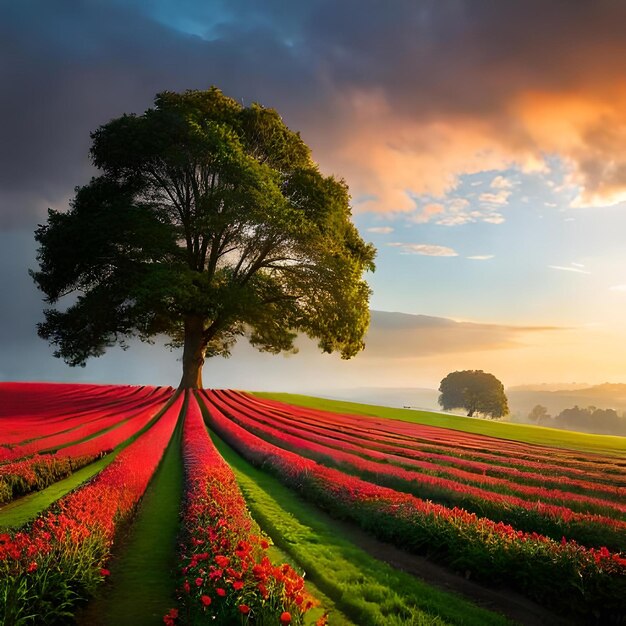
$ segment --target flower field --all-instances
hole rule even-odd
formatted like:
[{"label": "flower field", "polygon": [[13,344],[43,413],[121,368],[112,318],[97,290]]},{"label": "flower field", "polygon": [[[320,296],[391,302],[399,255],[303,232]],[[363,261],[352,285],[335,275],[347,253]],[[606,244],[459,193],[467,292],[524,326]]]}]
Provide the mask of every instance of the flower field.
[{"label": "flower field", "polygon": [[[350,588],[351,600],[342,599],[338,585],[325,584],[323,571],[313,570],[310,587],[301,560],[314,563],[276,530],[290,525],[256,504],[260,519],[253,518],[246,501],[250,496],[211,439],[227,443],[242,460],[279,479],[294,495],[312,504],[321,524],[333,517],[381,541],[398,546],[410,558],[425,558],[464,580],[477,581],[498,593],[511,590],[571,623],[621,624],[626,617],[626,455],[558,448],[418,423],[300,407],[229,390],[176,393],[172,388],[0,383],[0,625],[91,623],[82,613],[116,584],[116,566],[142,508],[143,498],[169,448],[177,446],[183,473],[178,535],[171,547],[171,597],[162,598],[162,612],[145,623],[188,624],[382,624],[387,623],[478,624],[501,618],[470,617],[470,611],[447,612],[438,607],[462,601],[453,595],[441,604],[423,602],[420,609],[385,607],[386,616],[359,608],[374,600],[365,580]],[[54,488],[80,469],[95,467],[90,475],[55,497]],[[24,506],[33,510],[25,525],[3,524],[3,515]]]}]

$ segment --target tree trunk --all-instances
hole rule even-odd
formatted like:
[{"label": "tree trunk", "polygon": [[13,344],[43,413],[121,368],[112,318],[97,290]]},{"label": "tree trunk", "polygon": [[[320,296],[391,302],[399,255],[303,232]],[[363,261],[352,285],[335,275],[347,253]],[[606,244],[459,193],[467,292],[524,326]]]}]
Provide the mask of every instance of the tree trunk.
[{"label": "tree trunk", "polygon": [[202,388],[202,369],[204,362],[206,343],[204,336],[204,321],[202,317],[193,315],[189,315],[185,317],[185,331],[183,355],[183,373],[179,388],[182,389],[193,389]]},{"label": "tree trunk", "polygon": [[471,408],[468,413],[467,416],[469,417],[473,417],[475,409],[473,408]]}]

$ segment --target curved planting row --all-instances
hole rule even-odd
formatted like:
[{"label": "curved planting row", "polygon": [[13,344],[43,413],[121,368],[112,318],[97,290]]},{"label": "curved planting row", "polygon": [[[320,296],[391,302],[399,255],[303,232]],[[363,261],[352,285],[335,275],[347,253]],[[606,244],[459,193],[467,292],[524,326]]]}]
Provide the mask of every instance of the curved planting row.
[{"label": "curved planting row", "polygon": [[544,534],[556,539],[565,536],[590,546],[600,547],[605,545],[617,550],[626,549],[626,523],[609,517],[575,512],[570,508],[493,492],[462,484],[457,481],[424,474],[386,463],[369,460],[345,450],[338,450],[297,435],[291,435],[260,421],[260,414],[249,409],[242,411],[222,402],[218,394],[207,392],[209,398],[220,408],[246,428],[253,430],[265,439],[270,439],[282,447],[371,481],[447,505],[458,506],[494,520],[513,524],[517,529]]},{"label": "curved planting row", "polygon": [[[484,460],[488,462],[505,463],[523,470],[536,470],[550,474],[554,472],[581,478],[614,483],[625,486],[624,470],[626,461],[590,453],[586,454],[538,445],[527,444],[445,428],[361,415],[335,414],[324,411],[286,405],[272,400],[252,398],[252,402],[266,410],[276,410],[286,412],[301,423],[309,422],[314,424],[325,425],[333,431],[342,430],[359,435],[362,439],[391,443],[402,446]],[[238,399],[250,400],[250,396],[236,392],[224,392],[237,395]]]},{"label": "curved planting row", "polygon": [[536,533],[524,532],[458,508],[450,508],[356,478],[279,448],[248,432],[224,415],[209,397],[205,396],[212,427],[232,446],[253,463],[272,470],[284,481],[334,514],[354,521],[383,539],[397,543],[403,548],[426,554],[490,584],[503,584],[517,589],[532,598],[564,613],[591,616],[604,620],[610,620],[622,615],[626,607],[626,559],[605,549],[586,548],[573,541],[556,541]]},{"label": "curved planting row", "polygon": [[[276,428],[282,432],[337,449],[346,450],[374,460],[418,469],[423,473],[451,479],[456,483],[460,482],[488,488],[492,491],[513,494],[529,500],[557,501],[582,512],[597,512],[620,518],[626,511],[626,505],[622,502],[626,494],[626,489],[601,484],[601,490],[595,490],[596,483],[586,483],[591,488],[588,493],[572,493],[566,490],[521,484],[507,479],[487,475],[484,468],[485,464],[474,465],[475,472],[450,466],[403,456],[403,449],[387,444],[379,445],[365,438],[352,436],[339,431],[332,432],[327,429],[318,429],[313,426],[302,427],[297,415],[284,416],[266,412],[262,407],[252,402],[239,402],[229,392],[211,391],[217,402],[222,402],[232,410],[243,413],[263,426]],[[616,497],[617,501],[607,496]]]},{"label": "curved planting row", "polygon": [[10,502],[16,498],[31,492],[40,490],[70,475],[75,471],[91,463],[97,456],[98,455],[64,456],[58,457],[50,455],[41,456],[37,455],[26,460],[9,463],[0,466],[0,505]]},{"label": "curved planting row", "polygon": [[102,404],[102,393],[110,393],[113,388],[118,398],[127,397],[131,394],[138,393],[145,389],[153,388],[91,384],[61,383],[14,383],[2,382],[0,386],[0,420],[16,418],[37,419],[42,416],[55,415],[60,416],[71,414],[72,404],[79,398],[82,406],[86,406],[90,403]]},{"label": "curved planting row", "polygon": [[[137,433],[149,423],[161,409],[166,402],[160,395],[149,404],[148,408],[128,417],[128,411],[122,411],[117,421],[110,427],[83,441],[65,446],[53,454],[37,454],[27,459],[0,465],[0,504],[9,502],[15,498],[46,487],[110,452],[116,447]],[[115,418],[110,416],[111,421]]]},{"label": "curved planting row", "polygon": [[[87,412],[78,410],[74,415],[63,420],[63,427],[58,423],[53,427],[58,429],[53,433],[47,432],[51,427],[46,421],[42,424],[25,422],[22,425],[23,432],[28,432],[30,437],[27,442],[11,447],[0,447],[0,462],[8,462],[20,459],[44,451],[52,451],[72,443],[80,441],[106,431],[125,420],[148,408],[152,408],[163,402],[169,392],[163,391],[158,397],[136,397],[131,400],[114,402],[110,400],[99,408],[91,407],[88,412],[92,414],[87,418]],[[145,395],[147,396],[151,389],[147,389]]]},{"label": "curved planting row", "polygon": [[625,511],[626,488],[613,484],[605,484],[555,473],[561,471],[560,466],[537,464],[538,472],[527,466],[524,470],[498,463],[506,462],[510,458],[493,454],[489,455],[490,463],[447,454],[443,452],[427,452],[422,449],[406,446],[400,443],[386,443],[368,434],[353,435],[353,430],[342,427],[341,417],[337,416],[335,425],[321,425],[317,419],[303,417],[298,410],[285,406],[283,410],[266,407],[264,402],[237,392],[216,390],[215,393],[231,406],[250,409],[256,411],[267,420],[281,427],[285,432],[310,433],[313,438],[323,437],[331,445],[345,448],[347,443],[370,452],[377,451],[395,455],[392,462],[419,467],[425,471],[453,474],[457,480],[461,477],[460,472],[466,472],[465,477],[486,483],[492,478],[500,478],[511,484],[511,478],[518,488],[528,484],[546,489],[550,488],[618,502],[616,510]]},{"label": "curved planting row", "polygon": [[90,595],[108,572],[103,568],[108,557],[116,528],[128,518],[142,495],[170,439],[181,408],[182,398],[178,398],[150,429],[121,452],[113,462],[90,482],[59,500],[49,512],[43,514],[25,529],[0,535],[0,597],[5,601],[0,605],[4,610],[4,615],[0,614],[0,623],[56,623],[67,619],[78,602]]},{"label": "curved planting row", "polygon": [[[90,418],[94,414],[98,415],[111,406],[119,406],[121,402],[130,404],[150,398],[156,392],[154,387],[125,388],[111,385],[105,386],[95,386],[86,390],[80,385],[71,385],[65,394],[59,394],[62,398],[61,402],[54,392],[58,385],[54,384],[39,385],[23,384],[17,388],[23,392],[18,394],[10,384],[2,383],[0,387],[0,423],[2,427],[0,445],[11,447],[74,428]],[[16,405],[12,400],[13,396],[24,399],[24,405]]]},{"label": "curved planting row", "polygon": [[186,486],[180,559],[181,565],[178,604],[165,618],[166,624],[173,624],[178,620],[185,624],[209,623],[214,620],[219,624],[234,624],[244,620],[260,624],[302,624],[303,615],[313,604],[313,599],[305,592],[303,579],[287,564],[274,566],[266,554],[270,544],[251,517],[232,471],[216,450],[208,435],[196,399],[190,395],[183,430],[183,450]]}]

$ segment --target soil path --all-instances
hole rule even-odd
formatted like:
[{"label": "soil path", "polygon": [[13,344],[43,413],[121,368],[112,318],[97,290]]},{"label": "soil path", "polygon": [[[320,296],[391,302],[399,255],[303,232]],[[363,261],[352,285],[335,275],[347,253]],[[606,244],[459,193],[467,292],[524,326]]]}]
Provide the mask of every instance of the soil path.
[{"label": "soil path", "polygon": [[513,591],[506,589],[493,589],[465,578],[423,557],[406,552],[390,544],[378,540],[351,523],[334,519],[334,523],[344,531],[354,543],[377,559],[383,561],[396,568],[416,576],[427,583],[447,591],[456,593],[484,608],[498,612],[524,626],[571,626],[582,623],[574,621],[571,617],[565,618],[553,613],[544,607]]}]

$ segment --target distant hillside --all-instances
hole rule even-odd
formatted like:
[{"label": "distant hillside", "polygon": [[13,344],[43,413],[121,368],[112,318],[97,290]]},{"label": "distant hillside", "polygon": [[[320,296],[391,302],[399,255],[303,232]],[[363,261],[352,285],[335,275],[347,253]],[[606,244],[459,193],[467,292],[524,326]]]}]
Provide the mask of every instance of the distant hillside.
[{"label": "distant hillside", "polygon": [[508,387],[507,391],[542,391],[546,392],[561,391],[570,391],[574,390],[587,389],[592,386],[587,383],[578,383],[575,382],[571,383],[550,383],[528,384]]},{"label": "distant hillside", "polygon": [[620,413],[626,411],[626,384],[605,383],[605,384],[574,389],[542,390],[540,385],[531,387],[514,387],[506,390],[511,412],[521,418],[525,418],[535,405],[540,404],[546,407],[549,413],[553,415],[576,405],[583,407],[593,406],[603,409],[613,408]]}]

